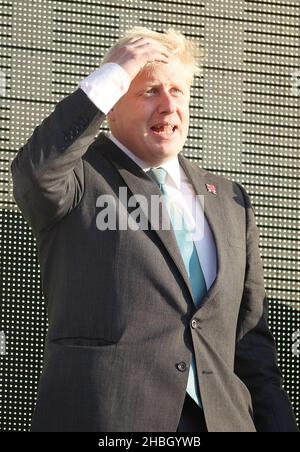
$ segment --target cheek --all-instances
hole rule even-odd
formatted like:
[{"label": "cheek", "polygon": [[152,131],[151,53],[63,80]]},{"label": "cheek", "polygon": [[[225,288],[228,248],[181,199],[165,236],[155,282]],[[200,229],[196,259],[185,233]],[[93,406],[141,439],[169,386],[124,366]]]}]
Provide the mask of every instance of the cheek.
[{"label": "cheek", "polygon": [[177,110],[182,120],[183,121],[187,121],[189,118],[189,113],[190,107],[189,102],[185,101],[187,100],[183,100],[177,104]]},{"label": "cheek", "polygon": [[146,109],[138,105],[133,105],[135,106],[126,106],[123,113],[124,117],[128,119],[126,120],[137,127],[141,124],[146,116]]},{"label": "cheek", "polygon": [[182,125],[187,126],[188,126],[189,120],[189,109],[184,108],[180,110],[179,114]]}]

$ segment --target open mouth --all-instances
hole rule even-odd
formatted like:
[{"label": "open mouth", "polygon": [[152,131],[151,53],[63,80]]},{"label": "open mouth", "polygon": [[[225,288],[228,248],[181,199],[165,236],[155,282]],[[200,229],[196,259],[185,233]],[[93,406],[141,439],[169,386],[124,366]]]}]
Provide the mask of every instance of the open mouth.
[{"label": "open mouth", "polygon": [[162,124],[157,124],[151,127],[152,132],[156,135],[158,136],[165,137],[169,137],[173,135],[176,131],[178,128],[178,126],[171,123],[160,123]]}]

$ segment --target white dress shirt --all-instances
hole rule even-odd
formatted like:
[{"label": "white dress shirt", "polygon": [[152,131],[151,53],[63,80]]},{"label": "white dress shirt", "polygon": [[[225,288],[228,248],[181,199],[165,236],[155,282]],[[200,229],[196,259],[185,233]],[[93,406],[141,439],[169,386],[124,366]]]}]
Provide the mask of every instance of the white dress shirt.
[{"label": "white dress shirt", "polygon": [[[177,208],[188,222],[192,232],[193,238],[205,279],[207,290],[210,288],[216,277],[217,267],[217,257],[215,243],[212,232],[204,214],[203,206],[196,194],[192,185],[179,163],[177,155],[160,166],[167,171],[166,185],[165,188],[168,194]],[[103,113],[107,114],[119,99],[125,94],[129,87],[130,83],[130,79],[127,73],[117,63],[107,63],[82,80],[78,86],[83,90],[90,99]],[[146,172],[150,169],[149,165],[138,157],[121,143],[110,133],[106,136],[113,141],[124,153]]]}]

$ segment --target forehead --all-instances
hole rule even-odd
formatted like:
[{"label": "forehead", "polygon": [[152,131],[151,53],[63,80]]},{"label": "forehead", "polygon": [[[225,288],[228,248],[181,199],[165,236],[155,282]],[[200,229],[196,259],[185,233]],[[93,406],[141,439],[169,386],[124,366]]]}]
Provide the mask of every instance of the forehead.
[{"label": "forehead", "polygon": [[136,78],[136,82],[140,84],[149,83],[162,84],[181,84],[190,85],[189,80],[188,73],[183,63],[177,58],[172,58],[169,63],[162,63],[158,62],[147,66],[142,70]]}]

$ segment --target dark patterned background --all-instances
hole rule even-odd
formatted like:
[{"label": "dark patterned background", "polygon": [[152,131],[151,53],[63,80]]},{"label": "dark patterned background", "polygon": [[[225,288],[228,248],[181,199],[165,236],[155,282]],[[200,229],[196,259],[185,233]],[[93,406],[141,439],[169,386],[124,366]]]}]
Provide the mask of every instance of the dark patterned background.
[{"label": "dark patterned background", "polygon": [[298,231],[299,227],[299,164],[300,92],[299,33],[300,11],[299,0],[217,0],[116,1],[68,0],[64,1],[40,0],[0,1],[0,178],[1,230],[0,235],[1,281],[0,346],[0,431],[24,431],[29,429],[42,362],[44,336],[47,325],[46,312],[40,285],[40,276],[34,239],[13,200],[10,164],[16,152],[46,115],[50,113],[58,101],[76,89],[80,80],[98,67],[104,53],[126,29],[138,24],[161,31],[173,26],[204,45],[206,53],[203,76],[195,81],[192,92],[191,125],[185,155],[207,169],[242,183],[252,199],[260,232],[260,243],[267,291],[270,301],[270,325],[278,344],[279,361],[298,421],[300,417],[299,388],[299,357],[293,351],[292,333],[300,330],[299,277]]}]

